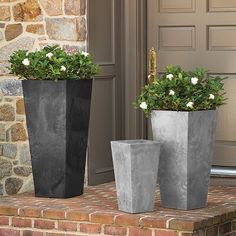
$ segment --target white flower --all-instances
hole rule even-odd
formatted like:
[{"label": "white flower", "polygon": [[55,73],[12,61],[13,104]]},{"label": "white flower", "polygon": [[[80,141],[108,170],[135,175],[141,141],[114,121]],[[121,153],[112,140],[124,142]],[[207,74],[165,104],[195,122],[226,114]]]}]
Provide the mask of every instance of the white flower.
[{"label": "white flower", "polygon": [[186,106],[189,108],[193,108],[194,103],[192,102],[188,102]]},{"label": "white flower", "polygon": [[173,74],[169,74],[165,77],[168,78],[170,80],[172,80],[174,76]]},{"label": "white flower", "polygon": [[83,51],[80,53],[86,57],[90,54],[84,51]]},{"label": "white flower", "polygon": [[47,56],[50,60],[51,58],[53,55],[54,54],[50,52],[46,54],[46,58]]},{"label": "white flower", "polygon": [[196,77],[192,77],[191,79],[191,83],[194,85],[196,85],[198,82],[198,78]]},{"label": "white flower", "polygon": [[62,71],[66,71],[66,67],[62,65],[60,69]]},{"label": "white flower", "polygon": [[214,100],[215,96],[212,94],[210,94],[209,97],[209,99]]},{"label": "white flower", "polygon": [[147,109],[147,103],[145,102],[143,102],[140,104],[140,108],[144,110]]},{"label": "white flower", "polygon": [[30,62],[28,58],[25,58],[22,62],[22,64],[26,66],[30,65]]},{"label": "white flower", "polygon": [[175,91],[171,90],[169,91],[169,95],[173,96],[174,94],[175,96]]}]

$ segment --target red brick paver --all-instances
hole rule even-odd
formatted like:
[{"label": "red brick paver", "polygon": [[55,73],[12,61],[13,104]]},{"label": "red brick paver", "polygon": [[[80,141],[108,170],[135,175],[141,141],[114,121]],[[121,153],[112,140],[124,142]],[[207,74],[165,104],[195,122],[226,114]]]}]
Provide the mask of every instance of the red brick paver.
[{"label": "red brick paver", "polygon": [[5,197],[0,197],[0,236],[34,236],[57,235],[69,236],[76,235],[106,235],[141,236],[217,236],[236,236],[236,187],[223,187],[219,186],[209,187],[208,206],[205,208],[188,211],[162,208],[160,204],[160,198],[159,189],[157,186],[156,196],[155,211],[141,214],[130,214],[122,212],[118,210],[115,187],[114,182],[97,186],[85,188],[84,195],[68,199],[60,199],[38,198],[34,197],[34,194],[22,194]]}]

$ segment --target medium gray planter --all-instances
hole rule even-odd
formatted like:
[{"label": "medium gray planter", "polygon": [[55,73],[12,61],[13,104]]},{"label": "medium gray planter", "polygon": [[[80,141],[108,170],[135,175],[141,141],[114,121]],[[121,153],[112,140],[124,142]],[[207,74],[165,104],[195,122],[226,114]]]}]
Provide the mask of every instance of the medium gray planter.
[{"label": "medium gray planter", "polygon": [[119,210],[131,213],[136,213],[150,211],[154,211],[154,203],[158,169],[160,149],[160,143],[148,140],[126,140],[124,141],[112,141],[111,143],[113,162],[115,175],[117,195],[118,201]]},{"label": "medium gray planter", "polygon": [[207,199],[210,171],[212,162],[213,148],[215,137],[217,114],[216,110],[211,110],[207,111],[182,112],[172,111],[152,111],[152,127],[154,140],[162,143],[162,151],[160,156],[159,175],[160,181],[161,203],[162,207],[181,209],[187,210],[192,209],[205,207],[207,204]]}]

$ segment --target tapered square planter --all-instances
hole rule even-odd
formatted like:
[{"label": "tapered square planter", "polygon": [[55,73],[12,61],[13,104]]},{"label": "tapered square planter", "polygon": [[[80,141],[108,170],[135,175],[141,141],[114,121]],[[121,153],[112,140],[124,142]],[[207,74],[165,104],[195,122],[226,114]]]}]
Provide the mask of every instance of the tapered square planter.
[{"label": "tapered square planter", "polygon": [[160,157],[159,176],[160,182],[161,204],[163,207],[180,209],[186,210],[205,207],[207,204],[208,189],[215,137],[217,114],[216,110],[210,110],[208,111],[178,112],[176,111],[153,111],[151,119],[152,121],[152,128],[154,140],[162,143],[162,151]]},{"label": "tapered square planter", "polygon": [[126,212],[132,213],[136,213],[150,211],[154,211],[154,205],[156,185],[159,160],[160,147],[160,143],[148,140],[127,140],[123,141],[112,141],[111,144],[113,161],[115,176],[118,204],[119,210]]},{"label": "tapered square planter", "polygon": [[32,162],[33,176],[35,188],[35,195],[39,197],[44,197],[67,198],[83,194],[86,155],[90,110],[90,106],[92,86],[92,80],[79,80],[73,81],[69,80],[55,82],[55,81],[26,80],[22,82],[26,113],[26,117]]}]

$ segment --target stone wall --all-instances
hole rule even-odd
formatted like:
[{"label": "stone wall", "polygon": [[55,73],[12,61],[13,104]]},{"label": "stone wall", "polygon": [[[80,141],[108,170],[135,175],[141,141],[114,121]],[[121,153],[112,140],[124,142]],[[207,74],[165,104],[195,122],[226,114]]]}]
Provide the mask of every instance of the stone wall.
[{"label": "stone wall", "polygon": [[32,174],[29,150],[25,120],[21,82],[9,74],[8,65],[9,55],[16,50],[20,49],[31,50],[35,50],[49,44],[58,44],[70,53],[79,50],[86,50],[86,40],[87,36],[86,21],[86,0],[0,0],[0,195],[13,194],[33,190]]},{"label": "stone wall", "polygon": [[30,158],[29,147],[25,122],[25,116],[24,105],[22,95],[21,81],[12,79],[8,77],[2,77],[0,81],[1,94],[0,97],[0,195],[14,194],[18,192],[32,191],[33,189],[32,171]]}]

